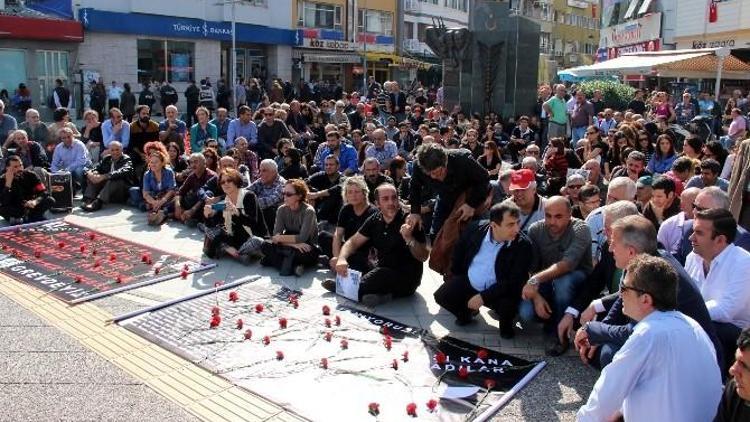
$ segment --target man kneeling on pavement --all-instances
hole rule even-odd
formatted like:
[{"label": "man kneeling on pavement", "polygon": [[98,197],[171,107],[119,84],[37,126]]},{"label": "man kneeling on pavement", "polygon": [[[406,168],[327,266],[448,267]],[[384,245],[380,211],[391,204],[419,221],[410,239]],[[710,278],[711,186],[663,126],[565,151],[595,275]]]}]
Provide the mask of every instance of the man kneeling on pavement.
[{"label": "man kneeling on pavement", "polygon": [[532,263],[533,247],[528,237],[519,230],[520,209],[512,201],[493,205],[489,213],[489,220],[474,222],[464,231],[453,252],[451,279],[440,287],[434,294],[436,302],[456,316],[456,324],[460,326],[469,324],[482,306],[486,306],[494,310],[500,317],[500,336],[507,339],[514,337],[513,321],[517,313],[523,287],[528,278]]}]

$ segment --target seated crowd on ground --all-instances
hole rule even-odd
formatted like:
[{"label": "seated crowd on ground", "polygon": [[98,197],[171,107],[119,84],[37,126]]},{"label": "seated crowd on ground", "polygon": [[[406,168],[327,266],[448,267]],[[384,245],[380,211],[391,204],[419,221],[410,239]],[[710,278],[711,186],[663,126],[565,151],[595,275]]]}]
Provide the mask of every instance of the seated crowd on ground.
[{"label": "seated crowd on ground", "polygon": [[140,210],[149,225],[180,224],[203,232],[206,256],[277,268],[280,274],[300,276],[311,267],[330,271],[321,286],[335,293],[335,277],[353,269],[362,273],[359,300],[369,307],[413,295],[420,284],[426,261],[445,281],[434,293],[435,302],[455,316],[459,328],[473,323],[482,306],[494,310],[502,339],[514,338],[516,324],[541,324],[550,341],[545,346],[549,356],[559,356],[574,345],[583,362],[603,371],[588,401],[577,414],[580,420],[738,420],[750,414],[750,332],[750,139],[744,141],[748,100],[718,116],[710,114],[713,137],[679,136],[669,125],[678,118],[667,93],[638,91],[626,110],[606,109],[600,91],[590,99],[574,86],[541,86],[536,113],[504,119],[492,112],[485,116],[441,108],[440,96],[402,92],[396,82],[371,82],[366,95],[342,93],[340,98],[313,100],[290,95],[272,104],[265,94],[259,103],[238,105],[235,120],[225,108],[195,107],[187,125],[174,104],[165,105],[163,121],[156,122],[148,105],[137,105],[130,121],[114,106],[103,123],[95,110],[84,112],[84,125],[77,129],[63,107],[55,111],[55,123],[44,124],[30,107],[21,126],[2,112],[2,191],[0,215],[11,225],[43,220],[55,201],[48,188],[50,173],[69,172],[84,212],[127,206]]}]

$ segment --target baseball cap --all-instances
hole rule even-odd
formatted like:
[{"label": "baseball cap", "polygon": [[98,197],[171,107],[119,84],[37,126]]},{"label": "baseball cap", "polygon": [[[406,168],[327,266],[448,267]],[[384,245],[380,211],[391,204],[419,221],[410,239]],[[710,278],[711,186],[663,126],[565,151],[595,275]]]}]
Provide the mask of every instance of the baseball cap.
[{"label": "baseball cap", "polygon": [[535,176],[533,172],[529,169],[522,169],[513,172],[511,176],[511,183],[508,190],[520,190],[527,189],[530,183],[535,181]]},{"label": "baseball cap", "polygon": [[651,187],[652,183],[652,177],[650,176],[643,176],[638,179],[638,180],[636,184],[638,188]]}]

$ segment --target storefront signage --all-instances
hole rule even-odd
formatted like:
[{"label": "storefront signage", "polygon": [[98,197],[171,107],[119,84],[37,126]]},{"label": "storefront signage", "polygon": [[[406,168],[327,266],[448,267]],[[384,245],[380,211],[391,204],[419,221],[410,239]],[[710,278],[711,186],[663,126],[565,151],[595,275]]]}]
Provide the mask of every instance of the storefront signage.
[{"label": "storefront signage", "polygon": [[608,59],[612,59],[620,56],[627,53],[647,52],[658,51],[660,50],[660,40],[656,39],[651,41],[643,42],[626,46],[616,47],[611,47],[608,49],[607,56]]},{"label": "storefront signage", "polygon": [[352,51],[354,50],[352,43],[344,40],[344,33],[341,31],[318,29],[300,29],[297,33],[300,40],[300,47],[329,50]]},{"label": "storefront signage", "polygon": [[722,39],[720,40],[692,40],[690,48],[694,49],[711,48],[722,48],[726,47],[731,48],[745,48],[746,40],[742,40],[741,43],[734,39]]},{"label": "storefront signage", "polygon": [[304,38],[302,44],[303,47],[320,49],[333,50],[344,50],[353,51],[352,44],[346,41],[326,40],[316,39]]},{"label": "storefront signage", "polygon": [[[88,8],[81,8],[79,12],[79,19],[86,31],[131,34],[151,36],[197,39],[210,39],[224,41],[230,41],[232,37],[231,22],[216,22],[197,19],[172,17],[146,14],[109,12]],[[236,23],[236,41],[241,42],[249,42],[267,44],[296,45],[300,43],[297,31],[242,23]]]},{"label": "storefront signage", "polygon": [[48,19],[44,19],[16,16],[4,16],[0,15],[0,33],[3,38],[30,40],[42,40],[64,42],[83,42],[83,29],[81,23],[73,20]]},{"label": "storefront signage", "polygon": [[641,18],[618,25],[601,29],[600,34],[600,47],[607,48],[633,45],[648,42],[651,40],[660,39],[661,19],[661,13],[655,13]]}]

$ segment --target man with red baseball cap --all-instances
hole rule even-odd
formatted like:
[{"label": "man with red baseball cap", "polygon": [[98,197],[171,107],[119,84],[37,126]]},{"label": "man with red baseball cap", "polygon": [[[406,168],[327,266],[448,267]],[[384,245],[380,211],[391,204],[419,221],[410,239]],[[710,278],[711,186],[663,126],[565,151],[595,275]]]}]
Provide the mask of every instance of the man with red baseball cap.
[{"label": "man with red baseball cap", "polygon": [[506,201],[515,203],[520,208],[521,212],[519,223],[523,232],[527,232],[529,227],[535,222],[544,219],[544,212],[545,198],[541,197],[537,192],[537,184],[533,170],[529,169],[521,169],[513,172],[511,176],[511,182],[509,188],[511,196]]}]

